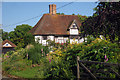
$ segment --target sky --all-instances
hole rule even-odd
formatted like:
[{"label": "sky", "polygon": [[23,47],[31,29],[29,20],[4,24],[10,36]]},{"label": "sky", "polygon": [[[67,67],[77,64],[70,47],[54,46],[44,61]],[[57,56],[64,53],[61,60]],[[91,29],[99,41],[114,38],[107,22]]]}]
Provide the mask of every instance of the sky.
[{"label": "sky", "polygon": [[[64,13],[66,15],[72,15],[74,13],[76,15],[81,14],[79,15],[88,16],[92,16],[95,11],[92,9],[95,8],[97,5],[97,3],[93,2],[75,2],[63,7],[60,7],[66,4],[71,3],[69,2],[2,2],[2,27],[4,31],[8,32],[13,31],[16,26],[18,25],[27,24],[33,27],[34,27],[34,26],[39,20],[42,16],[43,14],[48,13],[49,13],[49,4],[56,4],[57,8],[60,8],[57,11],[57,13]],[[39,17],[36,17],[37,16]]]}]

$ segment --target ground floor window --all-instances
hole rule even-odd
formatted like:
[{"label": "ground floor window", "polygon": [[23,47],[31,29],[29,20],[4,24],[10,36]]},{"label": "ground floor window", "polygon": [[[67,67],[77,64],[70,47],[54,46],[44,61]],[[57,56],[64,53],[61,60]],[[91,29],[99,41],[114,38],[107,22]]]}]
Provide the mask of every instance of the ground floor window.
[{"label": "ground floor window", "polygon": [[43,40],[47,40],[47,36],[43,36]]}]

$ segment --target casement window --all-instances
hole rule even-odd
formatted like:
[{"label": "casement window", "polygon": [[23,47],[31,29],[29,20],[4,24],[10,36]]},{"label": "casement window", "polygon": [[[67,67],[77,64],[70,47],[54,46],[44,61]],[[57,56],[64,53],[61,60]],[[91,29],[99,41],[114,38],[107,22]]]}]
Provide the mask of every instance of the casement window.
[{"label": "casement window", "polygon": [[58,39],[58,42],[61,43],[66,43],[67,41],[67,39]]},{"label": "casement window", "polygon": [[43,40],[47,40],[47,36],[43,36]]},{"label": "casement window", "polygon": [[60,43],[64,43],[63,40],[64,39],[58,39],[59,44]]}]

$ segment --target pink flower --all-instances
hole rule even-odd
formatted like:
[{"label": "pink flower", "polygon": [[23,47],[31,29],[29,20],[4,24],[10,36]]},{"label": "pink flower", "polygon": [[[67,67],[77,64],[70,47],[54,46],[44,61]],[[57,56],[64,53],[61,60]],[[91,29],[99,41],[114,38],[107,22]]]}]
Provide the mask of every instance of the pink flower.
[{"label": "pink flower", "polygon": [[105,55],[105,60],[107,57],[105,53]]},{"label": "pink flower", "polygon": [[109,61],[108,60],[107,56],[106,55],[105,53],[105,62]]},{"label": "pink flower", "polygon": [[28,53],[27,56],[28,58]]},{"label": "pink flower", "polygon": [[10,56],[5,56],[8,57]]},{"label": "pink flower", "polygon": [[106,60],[107,63],[108,59],[108,57]]},{"label": "pink flower", "polygon": [[40,50],[43,51],[43,49]]},{"label": "pink flower", "polygon": [[49,59],[49,63],[51,63],[51,59]]},{"label": "pink flower", "polygon": [[41,50],[43,54],[43,49],[41,49]]}]

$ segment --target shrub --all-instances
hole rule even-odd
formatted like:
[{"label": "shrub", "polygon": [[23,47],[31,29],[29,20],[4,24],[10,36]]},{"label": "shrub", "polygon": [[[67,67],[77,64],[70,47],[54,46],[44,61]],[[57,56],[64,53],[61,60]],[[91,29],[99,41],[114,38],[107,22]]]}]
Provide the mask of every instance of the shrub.
[{"label": "shrub", "polygon": [[120,55],[119,52],[120,54],[120,49],[118,45],[115,43],[111,43],[111,42],[106,40],[102,40],[98,38],[96,39],[90,43],[85,45],[81,46],[82,50],[80,52],[79,50],[78,56],[79,54],[81,59],[94,61],[105,62],[105,55],[108,59],[108,62],[112,62],[117,63],[118,59],[118,55]]},{"label": "shrub", "polygon": [[49,48],[47,46],[43,46],[40,44],[36,44],[38,43],[34,44],[34,47],[30,49],[29,49],[27,53],[28,53],[28,58],[30,61],[31,59],[33,64],[38,63],[39,63],[41,57],[46,56],[47,53],[49,53]]},{"label": "shrub", "polygon": [[64,78],[69,79],[74,79],[75,77],[73,74],[72,69],[71,71],[69,62],[65,61],[63,59],[59,61],[53,60],[52,59],[50,66],[51,64],[51,66],[48,72],[49,76],[48,75],[47,79],[51,78],[52,79],[60,79]]},{"label": "shrub", "polygon": [[[76,75],[77,68],[76,65],[77,65],[76,58],[78,56],[80,56],[80,60],[96,61],[101,62],[108,62],[117,63],[119,60],[120,54],[120,50],[119,46],[115,43],[113,43],[109,41],[100,39],[101,38],[96,38],[96,39],[93,37],[89,37],[89,39],[87,39],[87,42],[85,42],[77,44],[68,44],[66,48],[64,49],[59,49],[61,48],[57,49],[55,47],[55,51],[53,52],[56,56],[53,55],[53,59],[56,60],[58,60],[55,58],[59,57],[63,57],[61,62],[57,63],[59,64],[54,64],[57,66],[56,70],[53,70],[52,73],[53,75],[54,73],[54,72],[54,71],[58,70],[56,73],[55,71],[56,74],[58,72],[59,76],[57,75],[54,76],[57,76],[58,79],[58,77],[63,76],[59,74],[59,72],[61,73],[62,70],[62,69],[58,67],[61,66],[59,67],[63,66],[67,66],[67,64],[69,64],[68,69],[69,71],[70,69],[75,77]],[[94,67],[98,68],[103,66],[98,65],[94,65]],[[62,62],[63,60],[65,64],[66,62],[66,65],[63,65]],[[91,65],[92,69],[93,67],[93,65]],[[64,76],[65,78],[65,75],[63,72]],[[106,55],[106,59],[105,57]],[[60,72],[59,70],[60,70],[61,70]],[[62,55],[59,55],[60,54]]]}]

